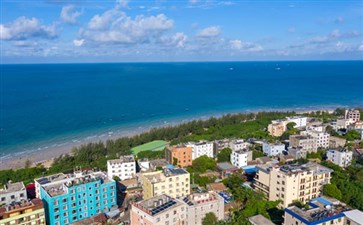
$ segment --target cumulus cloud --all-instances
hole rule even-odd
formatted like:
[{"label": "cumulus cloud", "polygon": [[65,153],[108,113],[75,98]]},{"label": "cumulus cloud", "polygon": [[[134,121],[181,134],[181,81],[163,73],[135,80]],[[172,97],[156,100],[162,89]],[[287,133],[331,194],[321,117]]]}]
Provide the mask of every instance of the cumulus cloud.
[{"label": "cumulus cloud", "polygon": [[217,26],[210,26],[212,27],[208,27],[203,29],[198,32],[197,37],[204,38],[208,38],[215,37],[221,34],[221,31],[219,27]]},{"label": "cumulus cloud", "polygon": [[363,44],[361,44],[359,45],[357,50],[359,51],[363,51]]},{"label": "cumulus cloud", "polygon": [[171,46],[175,46],[179,48],[181,48],[185,46],[185,42],[187,41],[188,37],[184,33],[180,32],[179,32],[171,36],[165,36],[161,37],[161,41],[166,45]]},{"label": "cumulus cloud", "polygon": [[38,38],[51,39],[57,37],[57,32],[55,24],[46,26],[41,24],[38,19],[34,18],[27,18],[22,16],[10,23],[5,25],[0,23],[0,40],[24,40],[30,38]]},{"label": "cumulus cloud", "polygon": [[74,47],[75,46],[79,47],[83,45],[85,40],[83,39],[77,39],[73,40]]},{"label": "cumulus cloud", "polygon": [[89,21],[87,29],[81,29],[80,34],[82,38],[98,42],[107,43],[119,43],[123,44],[132,43],[140,43],[149,42],[160,37],[162,33],[173,28],[174,22],[163,14],[161,14],[154,16],[149,16],[139,15],[134,18],[130,17],[116,9],[111,9],[100,15],[96,15]]},{"label": "cumulus cloud", "polygon": [[70,24],[75,24],[77,23],[77,19],[81,14],[82,16],[82,12],[78,11],[76,11],[76,7],[73,5],[67,5],[62,8],[60,16],[63,21]]},{"label": "cumulus cloud", "polygon": [[230,47],[231,49],[235,50],[251,52],[256,52],[261,51],[263,50],[262,46],[259,45],[254,43],[248,42],[244,42],[240,40],[231,40],[229,41]]}]

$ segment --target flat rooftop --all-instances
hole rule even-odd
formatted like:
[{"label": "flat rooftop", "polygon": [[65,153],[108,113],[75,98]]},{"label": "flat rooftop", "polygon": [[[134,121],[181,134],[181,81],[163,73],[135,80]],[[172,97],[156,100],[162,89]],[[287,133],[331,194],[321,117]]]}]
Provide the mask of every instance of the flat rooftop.
[{"label": "flat rooftop", "polygon": [[124,155],[126,156],[122,156],[118,159],[110,160],[108,160],[108,162],[113,164],[118,163],[124,163],[135,162],[135,159],[133,155]]},{"label": "flat rooftop", "polygon": [[230,163],[226,162],[221,162],[223,163],[217,163],[217,167],[221,170],[238,170],[239,168],[235,166]]},{"label": "flat rooftop", "polygon": [[[66,193],[68,188],[71,187],[92,182],[99,180],[103,183],[108,183],[114,180],[109,179],[106,174],[100,171],[95,172],[91,171],[86,171],[88,172],[77,172],[73,174],[66,176],[62,174],[64,176],[57,176],[57,179],[53,179],[50,183],[50,179],[44,178],[37,179],[44,182],[40,183],[42,187],[51,197],[62,195]],[[64,179],[59,179],[62,178]]]},{"label": "flat rooftop", "polygon": [[333,172],[333,170],[316,163],[310,162],[309,163],[303,164],[293,164],[280,166],[276,165],[270,166],[272,165],[261,165],[257,166],[259,170],[260,169],[266,172],[268,172],[272,170],[273,169],[279,169],[279,170],[288,174],[300,173],[308,171],[313,173],[315,175],[325,174],[326,173]]},{"label": "flat rooftop", "polygon": [[261,215],[255,215],[257,216],[253,216],[248,218],[250,222],[254,225],[275,225],[275,224],[265,217]]},{"label": "flat rooftop", "polygon": [[25,190],[25,187],[23,182],[18,182],[14,183],[9,183],[5,185],[4,184],[4,189],[0,189],[0,194],[2,194],[14,192]]},{"label": "flat rooftop", "polygon": [[216,193],[212,192],[205,192],[203,193],[195,193],[181,199],[183,201],[190,206],[195,205],[202,204],[215,201],[222,200]]},{"label": "flat rooftop", "polygon": [[329,219],[329,218],[334,219],[344,216],[344,212],[349,211],[351,210],[346,206],[346,205],[339,202],[328,205],[327,205],[320,201],[316,200],[308,203],[309,207],[309,209],[299,208],[296,206],[289,207],[285,209],[285,212],[290,213],[288,214],[292,215],[297,218],[301,221],[307,224],[308,223],[314,222],[316,224],[320,223],[319,221],[325,222],[330,220]]},{"label": "flat rooftop", "polygon": [[1,207],[0,208],[0,218],[5,214],[14,213],[12,212],[20,211],[25,209],[32,208],[36,209],[43,208],[43,204],[42,200],[35,198],[36,199],[29,200],[25,200],[18,202],[14,202],[8,205]]},{"label": "flat rooftop", "polygon": [[42,177],[34,180],[37,182],[42,185],[49,183],[50,183],[63,180],[71,177],[73,175],[66,175],[62,173],[57,173],[59,174],[49,175],[51,176]]},{"label": "flat rooftop", "polygon": [[183,204],[183,203],[167,195],[163,194],[163,195],[156,196],[152,198],[135,203],[133,203],[134,206],[138,208],[152,216],[159,214],[165,211],[168,211]]},{"label": "flat rooftop", "polygon": [[153,183],[163,182],[167,177],[176,176],[185,174],[189,174],[186,170],[179,168],[174,169],[166,168],[162,171],[157,172],[145,173],[144,175],[147,179]]}]

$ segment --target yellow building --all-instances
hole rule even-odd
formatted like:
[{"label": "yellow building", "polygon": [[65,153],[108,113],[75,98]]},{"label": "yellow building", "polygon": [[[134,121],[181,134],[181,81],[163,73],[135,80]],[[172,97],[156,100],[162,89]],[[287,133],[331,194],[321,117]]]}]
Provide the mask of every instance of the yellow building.
[{"label": "yellow building", "polygon": [[23,201],[4,206],[0,208],[0,225],[25,224],[28,225],[42,225],[46,224],[45,221],[45,216],[44,212],[43,203],[40,199],[34,199],[30,201]]},{"label": "yellow building", "polygon": [[140,177],[142,181],[143,185],[142,184],[143,189],[144,199],[148,199],[161,194],[166,194],[174,198],[189,195],[190,193],[190,175],[187,171],[183,169],[178,168],[176,169],[166,169],[163,171],[150,172],[146,173],[142,173]]},{"label": "yellow building", "polygon": [[255,189],[263,192],[268,200],[274,201],[277,200],[282,200],[280,207],[285,208],[295,200],[298,200],[305,203],[312,199],[317,197],[321,194],[322,186],[325,184],[330,183],[331,174],[332,170],[318,164],[309,162],[309,163],[302,165],[297,165],[297,164],[281,166],[275,165],[274,166],[268,165],[262,165],[257,167],[258,171],[255,178]]},{"label": "yellow building", "polygon": [[286,131],[286,122],[284,121],[272,121],[272,123],[268,125],[268,131],[271,136],[279,137],[280,136]]}]

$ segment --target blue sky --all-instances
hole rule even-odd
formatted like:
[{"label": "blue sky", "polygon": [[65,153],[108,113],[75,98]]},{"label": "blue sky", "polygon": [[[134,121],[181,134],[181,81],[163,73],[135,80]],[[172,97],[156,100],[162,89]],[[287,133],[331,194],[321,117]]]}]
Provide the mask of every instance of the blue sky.
[{"label": "blue sky", "polygon": [[69,1],[57,0],[35,1],[1,0],[1,23],[0,27],[1,63],[113,62],[154,61],[223,61],[256,60],[347,60],[363,58],[363,1],[335,1],[226,1],[194,0],[187,1],[148,0],[143,1],[121,0],[113,1],[95,0]]}]

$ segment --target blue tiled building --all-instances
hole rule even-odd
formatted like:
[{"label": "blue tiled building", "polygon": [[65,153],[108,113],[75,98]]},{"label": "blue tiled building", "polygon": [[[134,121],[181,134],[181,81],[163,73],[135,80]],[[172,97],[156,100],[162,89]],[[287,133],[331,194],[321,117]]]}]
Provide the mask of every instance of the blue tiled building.
[{"label": "blue tiled building", "polygon": [[47,224],[52,225],[57,225],[70,224],[96,215],[102,213],[108,212],[111,208],[113,206],[117,204],[116,185],[115,181],[107,177],[107,175],[102,172],[91,172],[93,171],[85,173],[79,172],[65,179],[54,182],[46,182],[40,185],[40,194],[44,204]]}]

